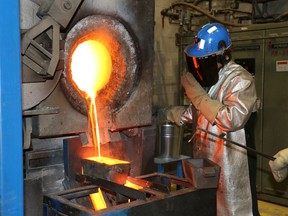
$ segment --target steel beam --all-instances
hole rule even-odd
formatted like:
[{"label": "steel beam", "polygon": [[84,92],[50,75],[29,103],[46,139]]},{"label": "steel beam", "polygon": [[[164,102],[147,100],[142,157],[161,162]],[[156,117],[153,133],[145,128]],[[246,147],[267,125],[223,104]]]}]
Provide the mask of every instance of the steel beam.
[{"label": "steel beam", "polygon": [[0,84],[0,168],[0,215],[19,216],[23,216],[23,177],[22,148],[22,119],[21,96],[20,42],[20,2],[16,0],[2,2],[0,9]]}]

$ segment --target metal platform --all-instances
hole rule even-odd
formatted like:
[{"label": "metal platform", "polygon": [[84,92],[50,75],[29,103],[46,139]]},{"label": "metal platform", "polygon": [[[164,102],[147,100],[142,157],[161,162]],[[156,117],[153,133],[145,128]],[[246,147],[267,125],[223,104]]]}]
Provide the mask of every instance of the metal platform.
[{"label": "metal platform", "polygon": [[[99,179],[88,177],[91,185],[81,187],[50,195],[44,196],[44,215],[100,215],[135,215],[140,216],[155,215],[159,216],[163,215],[168,216],[177,215],[190,215],[192,214],[205,216],[216,215],[216,192],[217,188],[205,189],[196,189],[190,185],[188,181],[174,176],[158,173],[151,174],[139,177],[142,180],[160,183],[167,185],[170,190],[169,192],[161,191],[155,189],[142,187],[143,189],[138,190],[114,183],[103,179]],[[114,196],[113,201],[114,204],[109,203],[106,208],[99,210],[95,210],[88,205],[79,204],[81,200],[98,190],[98,188],[105,192],[107,198]],[[117,202],[118,198],[122,201]]]}]

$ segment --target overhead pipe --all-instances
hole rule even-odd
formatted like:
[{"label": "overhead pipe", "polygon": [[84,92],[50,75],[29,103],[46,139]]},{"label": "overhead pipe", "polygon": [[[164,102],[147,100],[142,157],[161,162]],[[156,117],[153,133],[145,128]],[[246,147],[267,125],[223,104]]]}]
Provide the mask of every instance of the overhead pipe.
[{"label": "overhead pipe", "polygon": [[242,27],[251,25],[253,24],[240,24],[228,22],[222,20],[212,15],[208,12],[197,6],[193,4],[191,4],[184,2],[175,2],[177,3],[172,3],[171,8],[171,9],[178,6],[182,6],[186,7],[191,8],[210,18],[227,26],[238,27]]}]

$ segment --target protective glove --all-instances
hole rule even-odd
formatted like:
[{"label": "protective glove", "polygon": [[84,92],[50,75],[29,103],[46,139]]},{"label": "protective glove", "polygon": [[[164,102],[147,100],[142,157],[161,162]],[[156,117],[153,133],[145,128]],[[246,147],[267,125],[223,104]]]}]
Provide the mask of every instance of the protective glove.
[{"label": "protective glove", "polygon": [[179,126],[181,125],[180,120],[181,122],[181,117],[185,110],[185,107],[183,106],[173,106],[175,107],[168,108],[167,113],[166,111],[166,116],[167,120],[176,124]]},{"label": "protective glove", "polygon": [[191,73],[185,73],[181,78],[181,83],[185,90],[187,96],[191,101],[195,108],[199,110],[206,118],[211,124],[213,124],[215,120],[216,116],[218,112],[224,105],[220,103],[220,102],[216,100],[212,100],[205,90],[204,90]]},{"label": "protective glove", "polygon": [[270,160],[269,163],[269,165],[273,174],[274,178],[277,182],[281,182],[282,181],[287,177],[288,169],[288,148],[280,151],[275,155],[274,156],[276,159],[274,161]]}]

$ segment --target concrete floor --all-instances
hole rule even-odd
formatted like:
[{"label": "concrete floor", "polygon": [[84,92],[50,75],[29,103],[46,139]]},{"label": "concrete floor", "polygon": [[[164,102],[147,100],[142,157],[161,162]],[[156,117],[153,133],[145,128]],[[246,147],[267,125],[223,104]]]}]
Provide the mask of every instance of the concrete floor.
[{"label": "concrete floor", "polygon": [[259,211],[261,216],[288,216],[288,207],[278,205],[271,203],[266,202],[258,200],[258,205]]}]

